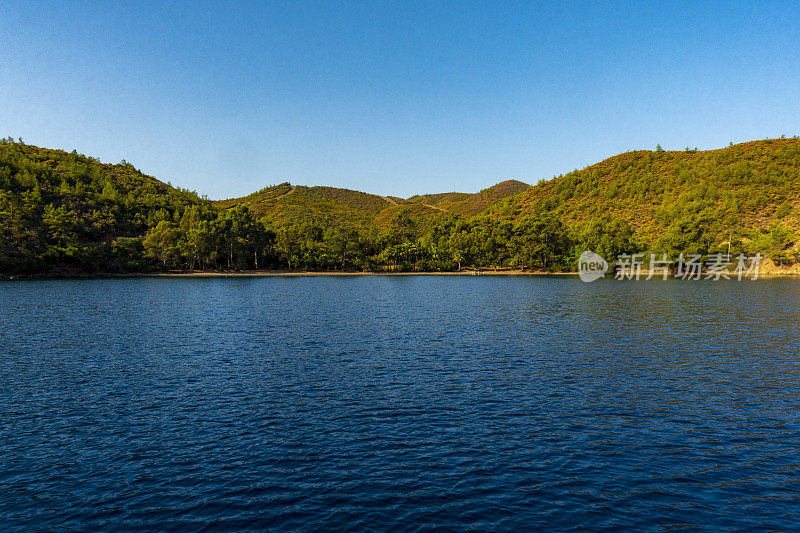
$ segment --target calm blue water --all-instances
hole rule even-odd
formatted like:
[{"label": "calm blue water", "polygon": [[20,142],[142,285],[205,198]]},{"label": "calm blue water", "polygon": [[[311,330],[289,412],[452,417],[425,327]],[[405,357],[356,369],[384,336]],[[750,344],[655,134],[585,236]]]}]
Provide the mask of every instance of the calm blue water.
[{"label": "calm blue water", "polygon": [[443,530],[608,529],[622,527],[653,530],[682,526],[721,529],[798,530],[800,520],[800,281],[584,283],[572,278],[500,278],[484,277],[388,277],[14,281],[0,284],[0,530]]}]

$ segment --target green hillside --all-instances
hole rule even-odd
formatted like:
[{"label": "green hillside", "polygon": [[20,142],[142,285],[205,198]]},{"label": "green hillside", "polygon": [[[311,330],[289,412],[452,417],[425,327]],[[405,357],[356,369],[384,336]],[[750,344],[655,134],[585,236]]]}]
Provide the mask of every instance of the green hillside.
[{"label": "green hillside", "polygon": [[641,150],[625,153],[533,186],[512,179],[475,193],[449,193],[420,195],[402,199],[331,187],[310,187],[281,183],[240,198],[212,202],[141,173],[129,163],[109,164],[77,153],[36,147],[8,139],[0,140],[0,273],[63,275],[86,273],[187,269],[226,270],[264,268],[320,270],[450,270],[466,267],[503,267],[552,270],[573,269],[579,252],[589,248],[612,260],[620,252],[685,253],[762,253],[784,270],[797,269],[800,211],[800,140],[785,138],[750,142],[710,151]]},{"label": "green hillside", "polygon": [[139,269],[145,266],[140,260],[140,239],[148,227],[180,215],[188,207],[204,203],[196,194],[174,188],[140,172],[126,162],[114,165],[101,163],[96,159],[78,154],[26,145],[6,138],[0,145],[0,271],[40,271],[53,269],[98,270]]},{"label": "green hillside", "polygon": [[387,228],[391,226],[392,221],[399,217],[407,217],[411,219],[415,225],[426,228],[448,218],[451,213],[436,207],[424,204],[413,204],[402,204],[391,206],[383,210],[372,220],[372,224],[377,228]]},{"label": "green hillside", "polygon": [[505,199],[529,188],[529,185],[517,180],[507,180],[473,194],[456,192],[413,196],[404,201],[404,203],[420,204],[434,207],[442,211],[459,215],[465,217],[470,217],[478,214]]},{"label": "green hillside", "polygon": [[393,205],[390,201],[376,195],[345,189],[319,186],[315,187],[295,186],[284,182],[280,185],[268,187],[245,197],[214,202],[217,207],[225,210],[246,205],[256,216],[268,219],[273,226],[296,225],[308,222],[317,222],[335,225],[360,226],[370,223],[377,214]]},{"label": "green hillside", "polygon": [[469,193],[453,192],[443,193],[420,195],[415,195],[404,200],[399,200],[403,203],[423,204],[432,205],[439,205],[443,203],[448,203],[450,204],[468,199],[473,195]]},{"label": "green hillside", "polygon": [[445,201],[437,205],[442,208],[453,213],[467,217],[476,215],[486,210],[506,198],[517,194],[529,188],[528,184],[515,180],[507,180],[457,201]]},{"label": "green hillside", "polygon": [[245,197],[218,201],[215,205],[222,209],[230,209],[239,206],[246,206],[258,216],[268,218],[273,225],[295,224],[323,220],[332,224],[359,225],[372,224],[383,228],[395,213],[405,212],[425,223],[442,218],[443,214],[454,214],[466,217],[476,215],[506,198],[528,188],[527,184],[514,180],[508,180],[474,194],[454,192],[413,196],[407,199],[380,196],[347,189],[317,186],[313,187],[295,186],[288,183],[268,187]]},{"label": "green hillside", "polygon": [[[668,252],[693,251],[702,252],[724,248],[731,239],[736,249],[768,252],[782,261],[790,258],[795,231],[800,227],[800,139],[792,138],[748,142],[717,150],[649,151],[642,150],[624,153],[578,171],[538,184],[492,211],[499,218],[516,218],[522,213],[547,212],[557,216],[577,237],[597,220],[612,219],[630,226],[640,248]],[[770,244],[773,234],[785,234],[784,238]]]},{"label": "green hillside", "polygon": [[245,205],[252,209],[262,204],[279,198],[294,191],[294,187],[289,182],[285,182],[278,185],[267,187],[242,198],[238,198],[223,200],[216,202],[218,206],[224,209],[228,209],[240,205]]},{"label": "green hillside", "polygon": [[242,208],[221,216],[211,203],[192,192],[173,187],[139,171],[130,163],[108,164],[77,153],[36,147],[9,139],[0,139],[0,272],[7,273],[72,275],[82,273],[145,271],[186,262],[200,265],[199,255],[204,253],[205,267],[222,267],[258,260],[266,251],[262,242],[269,237],[265,228]]}]

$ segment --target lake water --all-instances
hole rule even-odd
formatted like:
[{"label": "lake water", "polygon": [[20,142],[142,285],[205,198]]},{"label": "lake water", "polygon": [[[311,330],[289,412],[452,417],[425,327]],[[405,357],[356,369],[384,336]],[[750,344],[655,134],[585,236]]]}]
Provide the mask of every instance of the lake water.
[{"label": "lake water", "polygon": [[800,282],[785,280],[746,282],[583,282],[570,277],[369,277],[337,277],[14,281],[0,283],[0,530],[420,530],[477,528],[496,530],[702,527],[710,530],[752,529],[798,530],[800,521]]}]

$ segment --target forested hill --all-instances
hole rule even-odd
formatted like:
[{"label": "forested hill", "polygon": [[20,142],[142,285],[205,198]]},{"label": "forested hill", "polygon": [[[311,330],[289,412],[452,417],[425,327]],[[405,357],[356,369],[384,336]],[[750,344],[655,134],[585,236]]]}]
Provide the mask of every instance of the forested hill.
[{"label": "forested hill", "polygon": [[589,248],[611,259],[619,252],[709,253],[719,251],[762,253],[786,269],[798,261],[796,232],[800,226],[800,142],[797,138],[756,141],[708,151],[639,150],[614,156],[592,166],[531,186],[511,179],[474,194],[457,192],[420,195],[405,199],[330,187],[309,187],[282,183],[241,198],[212,202],[141,173],[128,163],[107,164],[83,155],[27,145],[10,139],[0,139],[0,273],[62,275],[109,272],[138,272],[168,269],[241,269],[264,268],[323,270],[450,270],[466,267],[505,267],[548,270],[573,269],[578,253]]},{"label": "forested hill", "polygon": [[297,224],[319,220],[341,224],[355,224],[359,225],[374,224],[384,227],[394,213],[404,212],[415,218],[429,218],[440,219],[451,213],[467,217],[476,215],[506,198],[529,188],[528,184],[515,180],[508,180],[473,194],[455,192],[412,196],[407,199],[380,196],[363,192],[339,188],[318,186],[312,187],[293,185],[287,182],[265,188],[242,198],[229,199],[215,202],[220,209],[228,209],[238,206],[245,206],[261,217],[267,217],[275,224]]},{"label": "forested hill", "polygon": [[795,258],[795,232],[800,225],[800,139],[795,137],[747,142],[716,150],[700,151],[688,148],[680,151],[642,150],[623,153],[586,168],[539,184],[514,198],[495,213],[498,218],[514,217],[527,212],[550,212],[576,234],[587,230],[596,221],[606,218],[631,228],[640,249],[671,252],[692,251],[701,253],[720,248],[732,238],[734,250],[761,251],[772,255],[780,262],[793,262]]},{"label": "forested hill", "polygon": [[242,198],[224,200],[216,202],[217,207],[224,210],[240,206],[245,206],[259,217],[267,217],[273,224],[280,225],[290,224],[295,225],[313,221],[326,222],[333,221],[334,225],[348,224],[360,227],[371,222],[379,212],[393,205],[392,201],[376,195],[341,188],[296,186],[287,182],[266,188]]},{"label": "forested hill", "polygon": [[113,165],[79,154],[27,145],[10,139],[0,139],[0,272],[41,272],[64,273],[115,270],[139,270],[148,267],[148,261],[143,258],[142,237],[149,228],[157,225],[159,221],[179,219],[188,206],[209,205],[193,193],[172,187],[140,172],[127,162]]},{"label": "forested hill", "polygon": [[468,217],[476,215],[505,199],[529,188],[529,184],[516,180],[507,180],[474,194],[460,193],[455,192],[449,193],[422,195],[414,196],[402,202],[406,204],[419,204],[431,206],[441,210]]}]

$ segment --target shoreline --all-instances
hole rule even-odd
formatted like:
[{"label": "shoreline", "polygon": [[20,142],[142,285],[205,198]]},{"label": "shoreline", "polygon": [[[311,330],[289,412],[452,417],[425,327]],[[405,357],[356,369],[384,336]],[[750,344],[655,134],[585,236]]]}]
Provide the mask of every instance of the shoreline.
[{"label": "shoreline", "polygon": [[[158,272],[81,274],[57,275],[0,275],[0,281],[41,280],[80,279],[171,278],[250,278],[273,277],[350,277],[373,276],[499,276],[534,277],[545,276],[576,277],[580,274],[576,271],[563,272],[508,270],[486,270],[478,271],[466,270],[450,272],[435,271],[401,272],[375,272],[365,271],[357,272],[319,271],[255,270],[231,271],[194,271],[174,271]],[[757,281],[761,279],[800,279],[800,272],[761,272],[757,280],[744,279],[740,281]],[[664,281],[658,276],[650,280],[645,279],[649,272],[643,270],[639,280],[619,280],[623,281]],[[602,279],[614,280],[614,276],[608,274]],[[666,281],[681,280],[670,276]],[[712,281],[702,278],[694,281]],[[729,281],[738,281],[734,278]]]},{"label": "shoreline", "polygon": [[70,279],[114,279],[137,278],[212,278],[235,277],[249,278],[270,277],[347,277],[370,276],[480,276],[484,275],[495,276],[577,276],[579,272],[563,272],[507,270],[476,271],[468,270],[456,271],[379,272],[367,271],[304,271],[270,270],[212,271],[189,270],[185,271],[127,272],[111,272],[91,274],[83,273],[57,274],[7,275],[0,274],[0,281],[6,280],[47,280]]},{"label": "shoreline", "polygon": [[481,276],[485,275],[494,276],[519,276],[538,275],[577,276],[578,272],[558,272],[513,270],[469,271],[464,270],[455,272],[431,271],[405,272],[381,272],[359,271],[350,272],[332,271],[297,271],[275,270],[247,270],[243,271],[181,271],[165,272],[105,274],[97,277],[164,277],[168,278],[237,277],[346,277],[369,276]]}]

